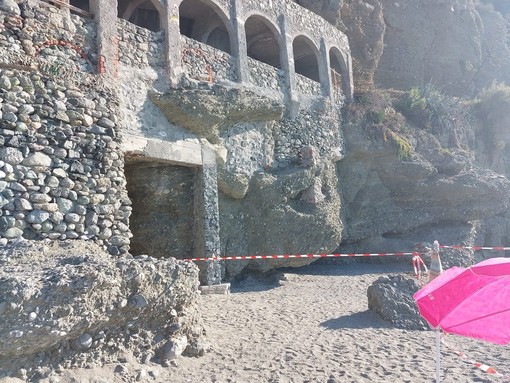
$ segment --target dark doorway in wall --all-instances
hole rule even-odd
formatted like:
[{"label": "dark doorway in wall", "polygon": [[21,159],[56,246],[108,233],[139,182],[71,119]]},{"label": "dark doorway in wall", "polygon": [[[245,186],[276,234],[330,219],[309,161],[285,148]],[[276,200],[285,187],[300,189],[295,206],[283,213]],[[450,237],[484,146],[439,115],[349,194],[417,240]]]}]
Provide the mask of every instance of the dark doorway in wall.
[{"label": "dark doorway in wall", "polygon": [[195,169],[156,162],[133,161],[125,163],[125,174],[127,181],[128,194],[132,204],[132,214],[130,218],[130,228],[133,235],[131,242],[131,254],[136,255],[146,254],[158,258],[174,257],[179,259],[191,257],[193,252],[194,200],[194,191]]},{"label": "dark doorway in wall", "polygon": [[293,42],[293,47],[295,68],[295,72],[301,75],[311,79],[317,82],[320,82],[320,78],[318,60],[318,50],[312,42],[307,38],[303,36],[297,36]]},{"label": "dark doorway in wall", "polygon": [[248,18],[245,23],[245,27],[247,43],[247,52],[248,56],[254,59],[265,63],[277,68],[281,68],[280,55],[279,33],[277,30],[269,21],[258,15],[253,15]]},{"label": "dark doorway in wall", "polygon": [[161,30],[160,14],[154,3],[150,0],[118,0],[118,14],[120,18],[123,18],[138,26],[155,32]]},{"label": "dark doorway in wall", "polygon": [[221,50],[227,53],[231,53],[231,46],[229,28],[226,27],[229,21],[222,11],[211,2],[199,0],[183,0],[179,8],[179,16],[180,30],[181,34]]}]

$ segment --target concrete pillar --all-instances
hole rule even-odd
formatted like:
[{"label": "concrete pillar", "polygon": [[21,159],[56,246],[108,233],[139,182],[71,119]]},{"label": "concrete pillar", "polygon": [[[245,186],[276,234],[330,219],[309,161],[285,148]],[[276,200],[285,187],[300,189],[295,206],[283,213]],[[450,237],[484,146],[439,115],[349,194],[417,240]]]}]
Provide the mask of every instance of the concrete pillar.
[{"label": "concrete pillar", "polygon": [[[194,249],[194,257],[199,258],[208,258],[220,256],[219,216],[218,197],[216,156],[213,150],[206,146],[202,146],[202,160],[203,164],[196,175],[194,204],[195,208]],[[224,275],[224,266],[222,261],[208,261],[204,262],[197,262],[200,269],[200,282],[204,285],[216,285],[221,283]]]},{"label": "concrete pillar", "polygon": [[295,68],[293,49],[293,36],[288,31],[288,22],[285,15],[281,15],[278,19],[279,24],[282,35],[282,40],[280,53],[281,55],[281,65],[285,75],[285,87],[286,85],[285,93],[287,105],[287,113],[292,115],[296,113],[299,106],[299,102],[297,92]]},{"label": "concrete pillar", "polygon": [[346,67],[345,73],[342,77],[342,84],[344,94],[348,103],[353,102],[354,86],[352,67],[352,58],[350,54],[343,55]]},{"label": "concrete pillar", "polygon": [[165,32],[165,45],[167,68],[167,73],[168,79],[171,85],[176,85],[180,82],[184,72],[182,67],[181,58],[181,46],[179,20],[179,6],[182,0],[167,0],[165,6],[166,15],[163,19],[163,23],[162,27]]},{"label": "concrete pillar", "polygon": [[89,3],[93,7],[91,10],[94,15],[94,19],[97,25],[98,65],[98,70],[100,74],[110,78],[115,78],[118,73],[118,39],[116,22],[117,20],[117,0],[99,0]]},{"label": "concrete pillar", "polygon": [[246,36],[245,25],[241,15],[243,15],[243,9],[242,0],[234,0],[233,5],[231,8],[231,13],[230,17],[233,27],[233,36],[231,36],[231,50],[236,59],[236,71],[237,81],[241,83],[245,82],[249,82],[249,73]]},{"label": "concrete pillar", "polygon": [[321,83],[321,88],[325,97],[333,98],[333,87],[330,68],[330,59],[328,50],[324,38],[321,38],[320,47],[320,53],[321,57],[319,59],[319,71]]}]

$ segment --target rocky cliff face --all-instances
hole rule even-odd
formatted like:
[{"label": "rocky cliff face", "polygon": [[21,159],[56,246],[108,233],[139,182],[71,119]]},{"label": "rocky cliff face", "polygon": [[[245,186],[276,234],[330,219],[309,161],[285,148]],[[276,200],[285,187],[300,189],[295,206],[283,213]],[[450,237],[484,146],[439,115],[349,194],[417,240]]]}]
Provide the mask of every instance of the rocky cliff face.
[{"label": "rocky cliff face", "polygon": [[[410,115],[407,120],[400,120],[389,100],[369,93],[359,99],[360,105],[348,107],[347,124],[344,128],[347,155],[337,165],[342,201],[342,215],[344,226],[341,250],[348,251],[409,248],[413,243],[437,238],[454,242],[484,242],[497,245],[507,243],[506,212],[508,208],[506,134],[508,114],[502,106],[497,113],[482,108],[478,117],[460,124],[453,117],[449,122],[431,121],[420,126]],[[336,23],[347,33],[352,48],[356,90],[363,92],[376,88],[393,88],[406,89],[434,84],[444,93],[470,97],[495,81],[508,81],[510,74],[508,40],[508,6],[500,2],[475,2],[470,0],[421,2],[417,1],[395,2],[383,1],[344,1]],[[318,0],[307,6],[319,12],[328,3]],[[394,153],[403,149],[407,144],[409,151],[405,158]],[[466,106],[468,115],[475,113]],[[507,98],[500,93],[501,102]]]},{"label": "rocky cliff face", "polygon": [[[454,0],[450,1],[438,0],[423,2],[416,0],[400,2],[385,0],[355,0],[343,1],[340,8],[325,0],[307,0],[299,3],[322,15],[342,29],[348,36],[353,57],[356,91],[363,92],[375,87],[405,89],[432,83],[448,94],[463,96],[473,95],[494,81],[510,81],[509,15],[510,11],[506,3],[499,1]],[[337,12],[336,18],[332,15]]]},{"label": "rocky cliff face", "polygon": [[341,249],[348,251],[355,249],[362,250],[412,248],[415,242],[438,240],[451,243],[472,242],[476,239],[483,241],[483,235],[477,232],[473,222],[499,214],[508,210],[510,194],[508,190],[510,183],[505,176],[492,170],[475,160],[473,150],[465,150],[476,141],[477,130],[475,125],[452,126],[439,128],[439,124],[426,127],[414,124],[395,111],[391,104],[386,104],[375,96],[371,96],[370,105],[349,107],[350,121],[344,130],[347,147],[346,156],[337,166],[339,177],[350,181],[341,184],[343,213],[345,218],[345,232]]},{"label": "rocky cliff face", "polygon": [[434,1],[425,3],[417,1],[404,2],[382,1],[386,31],[384,37],[385,48],[375,75],[376,83],[386,88],[408,89],[413,86],[422,86],[430,82],[439,87],[446,93],[461,96],[471,96],[494,81],[508,81],[510,77],[508,70],[510,57],[508,42],[508,23],[502,14],[494,9],[490,4],[477,5],[471,0],[462,1]]}]

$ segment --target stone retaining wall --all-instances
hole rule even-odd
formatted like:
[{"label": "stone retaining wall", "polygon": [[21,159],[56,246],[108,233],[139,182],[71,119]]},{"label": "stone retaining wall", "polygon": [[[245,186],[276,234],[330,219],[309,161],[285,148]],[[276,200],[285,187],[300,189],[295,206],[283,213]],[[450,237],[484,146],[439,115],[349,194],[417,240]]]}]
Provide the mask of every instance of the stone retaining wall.
[{"label": "stone retaining wall", "polygon": [[301,94],[306,95],[314,95],[312,96],[320,97],[322,94],[321,84],[318,82],[296,73],[296,81],[297,89]]},{"label": "stone retaining wall", "polygon": [[248,58],[248,60],[250,71],[250,79],[253,84],[262,88],[267,89],[278,91],[283,93],[285,90],[284,83],[285,85],[285,74],[283,70],[276,68],[272,66],[251,58]]},{"label": "stone retaining wall", "polygon": [[235,67],[232,56],[220,50],[205,44],[181,35],[182,53],[182,61],[184,65],[185,71],[188,77],[196,80],[213,82],[224,81],[236,81]]},{"label": "stone retaining wall", "polygon": [[100,84],[94,73],[97,57],[95,39],[95,22],[64,12],[47,4],[30,8],[24,3],[21,7],[21,17],[0,12],[0,25],[4,25],[0,35],[0,237],[3,242],[23,236],[27,239],[90,239],[107,246],[112,254],[127,252],[131,234],[128,227],[128,219],[131,209],[125,188],[122,154],[118,146],[117,118],[110,105],[116,98]]},{"label": "stone retaining wall", "polygon": [[164,67],[166,63],[165,59],[164,38],[164,32],[153,32],[135,25],[123,19],[117,19],[118,45],[118,49],[119,55],[118,60],[122,63],[129,66],[142,68],[146,66],[159,67]]},{"label": "stone retaining wall", "polygon": [[291,163],[298,164],[302,161],[300,157],[303,148],[308,147],[314,148],[317,158],[325,159],[327,158],[335,161],[341,158],[344,147],[343,136],[340,130],[337,128],[340,124],[339,115],[332,112],[326,113],[323,111],[301,110],[297,116],[291,118],[287,118],[277,123],[277,137],[274,150],[277,167],[286,167]]},{"label": "stone retaining wall", "polygon": [[1,143],[0,154],[0,237],[11,239],[22,236],[28,239],[91,239],[108,246],[111,253],[127,252],[130,235],[128,220],[131,209],[125,188],[122,153],[118,150],[116,117],[109,106],[112,95],[100,94],[94,90],[84,91],[69,84],[40,76],[39,74],[1,69],[0,74]]},{"label": "stone retaining wall", "polygon": [[37,70],[45,74],[79,82],[85,73],[94,73],[97,63],[96,25],[93,21],[63,12],[57,8],[44,3],[45,6],[30,8],[24,4],[21,8],[23,17],[0,11],[0,63],[4,66],[23,66],[33,70]]}]

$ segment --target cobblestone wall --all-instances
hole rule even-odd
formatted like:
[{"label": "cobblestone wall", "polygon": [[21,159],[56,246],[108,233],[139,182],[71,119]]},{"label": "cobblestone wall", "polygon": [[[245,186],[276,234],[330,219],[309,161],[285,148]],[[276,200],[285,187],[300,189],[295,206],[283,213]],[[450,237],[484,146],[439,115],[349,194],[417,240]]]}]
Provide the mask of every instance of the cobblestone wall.
[{"label": "cobblestone wall", "polygon": [[181,57],[187,76],[196,80],[216,82],[224,80],[231,81],[236,81],[235,66],[233,57],[227,53],[203,43],[197,41],[181,35],[181,40],[183,48]]},{"label": "cobblestone wall", "polygon": [[21,15],[10,14],[0,11],[0,64],[24,66],[28,69],[38,70],[44,74],[53,75],[77,82],[81,81],[82,74],[95,72],[97,61],[96,32],[96,26],[94,22],[62,11],[47,4],[30,8],[25,2],[21,7]]},{"label": "cobblestone wall", "polygon": [[131,209],[125,186],[122,155],[118,147],[118,131],[115,112],[115,96],[97,81],[94,62],[97,58],[95,40],[95,24],[90,21],[58,10],[50,6],[30,8],[23,2],[20,17],[0,12],[0,125],[0,242],[21,237],[28,239],[90,239],[106,246],[113,255],[127,251],[130,235],[128,220]]},{"label": "cobblestone wall", "polygon": [[337,128],[340,124],[339,115],[333,112],[327,113],[317,111],[305,110],[301,110],[297,116],[279,121],[276,125],[277,132],[274,153],[277,167],[285,167],[292,163],[300,163],[300,154],[303,147],[311,147],[315,148],[319,157],[324,158],[337,159],[340,157],[344,147],[343,137],[341,131]]},{"label": "cobblestone wall", "polygon": [[125,188],[125,180],[123,172],[123,159],[118,149],[115,116],[109,105],[109,97],[90,90],[85,92],[64,82],[21,71],[0,70],[1,129],[0,168],[0,237],[11,239],[22,236],[29,239],[92,239],[108,245],[112,253],[126,252],[130,234],[127,223],[131,209]]},{"label": "cobblestone wall", "polygon": [[297,89],[301,94],[305,95],[309,95],[320,96],[322,93],[321,84],[318,82],[296,73],[296,83]]},{"label": "cobblestone wall", "polygon": [[164,31],[153,32],[144,28],[139,27],[123,19],[117,19],[119,61],[126,65],[139,68],[147,66],[158,67],[164,67],[166,63],[165,60],[164,35]]},{"label": "cobblestone wall", "polygon": [[248,58],[248,64],[250,71],[250,79],[253,84],[262,88],[267,89],[275,90],[279,92],[284,92],[285,90],[284,86],[285,82],[285,74],[283,70],[276,68],[272,66],[251,58]]}]

